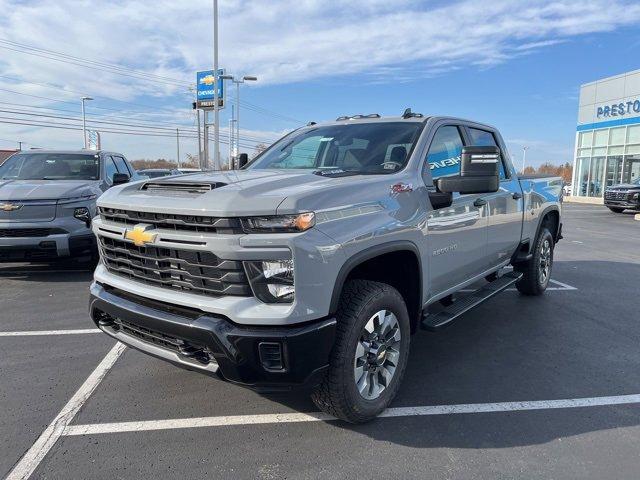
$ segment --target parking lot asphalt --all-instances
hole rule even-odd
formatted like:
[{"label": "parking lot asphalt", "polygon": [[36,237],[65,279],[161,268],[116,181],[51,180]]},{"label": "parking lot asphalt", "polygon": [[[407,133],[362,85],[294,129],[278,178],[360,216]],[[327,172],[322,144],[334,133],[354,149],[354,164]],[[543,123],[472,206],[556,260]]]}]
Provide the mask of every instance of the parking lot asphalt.
[{"label": "parking lot asphalt", "polygon": [[[564,207],[564,238],[556,249],[552,288],[542,297],[524,297],[513,291],[503,292],[440,333],[418,332],[412,339],[410,362],[402,387],[387,416],[358,427],[316,416],[316,409],[303,392],[263,396],[249,390],[180,369],[127,348],[96,377],[94,370],[116,343],[100,333],[64,333],[93,328],[86,311],[91,270],[75,264],[37,266],[0,264],[0,432],[0,476],[5,476],[24,454],[35,455],[27,471],[34,478],[363,478],[553,478],[636,479],[640,477],[640,333],[637,302],[640,279],[640,224],[630,215],[615,215],[602,206],[569,204]],[[66,421],[47,449],[34,453],[32,446],[54,419]],[[81,397],[76,415],[59,415],[71,399]]]}]

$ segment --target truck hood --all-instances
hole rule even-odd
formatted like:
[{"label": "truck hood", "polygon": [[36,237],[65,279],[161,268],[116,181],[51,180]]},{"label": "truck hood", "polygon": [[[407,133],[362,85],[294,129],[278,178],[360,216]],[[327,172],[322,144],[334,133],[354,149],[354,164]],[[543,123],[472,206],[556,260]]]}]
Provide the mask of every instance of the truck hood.
[{"label": "truck hood", "polygon": [[91,191],[98,183],[97,181],[77,180],[0,180],[0,201],[4,201],[57,200],[63,198],[71,198],[90,194],[96,192]]},{"label": "truck hood", "polygon": [[[307,170],[238,170],[229,172],[216,172],[170,177],[127,184],[109,189],[99,200],[98,205],[106,207],[147,211],[160,213],[164,212],[196,215],[206,213],[213,216],[273,215],[281,212],[277,209],[287,197],[301,198],[320,191],[328,193],[335,188],[342,186],[370,181],[371,176],[359,175],[332,178],[312,173]],[[179,188],[197,184],[210,185],[211,190],[198,193],[186,192]]]}]

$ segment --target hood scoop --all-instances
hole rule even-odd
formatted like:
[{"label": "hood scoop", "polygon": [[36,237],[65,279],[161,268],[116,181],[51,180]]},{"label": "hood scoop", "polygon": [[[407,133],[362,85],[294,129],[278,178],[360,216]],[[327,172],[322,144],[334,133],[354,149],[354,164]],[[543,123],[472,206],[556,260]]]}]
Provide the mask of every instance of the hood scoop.
[{"label": "hood scoop", "polygon": [[216,182],[197,182],[192,183],[186,182],[148,182],[142,185],[141,190],[150,192],[171,193],[178,193],[201,194],[205,193],[217,188],[227,185],[226,183]]}]

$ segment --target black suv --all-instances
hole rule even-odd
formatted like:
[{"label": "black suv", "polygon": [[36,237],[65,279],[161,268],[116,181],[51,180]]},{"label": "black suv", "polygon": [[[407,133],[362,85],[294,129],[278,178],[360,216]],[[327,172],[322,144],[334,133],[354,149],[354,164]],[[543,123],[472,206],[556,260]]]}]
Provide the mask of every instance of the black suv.
[{"label": "black suv", "polygon": [[616,213],[621,213],[626,209],[630,209],[640,211],[640,177],[631,183],[625,184],[614,185],[605,189],[604,203],[610,210]]}]

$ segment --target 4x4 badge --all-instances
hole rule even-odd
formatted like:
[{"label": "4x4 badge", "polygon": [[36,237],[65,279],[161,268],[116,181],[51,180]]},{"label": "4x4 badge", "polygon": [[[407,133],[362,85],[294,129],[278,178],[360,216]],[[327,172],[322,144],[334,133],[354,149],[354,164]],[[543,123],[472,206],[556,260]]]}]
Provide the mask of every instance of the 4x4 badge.
[{"label": "4x4 badge", "polygon": [[141,247],[154,242],[157,234],[149,231],[155,227],[153,225],[145,224],[138,224],[131,229],[127,229],[124,234],[124,238],[133,242],[137,246]]}]

